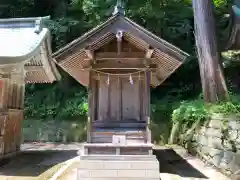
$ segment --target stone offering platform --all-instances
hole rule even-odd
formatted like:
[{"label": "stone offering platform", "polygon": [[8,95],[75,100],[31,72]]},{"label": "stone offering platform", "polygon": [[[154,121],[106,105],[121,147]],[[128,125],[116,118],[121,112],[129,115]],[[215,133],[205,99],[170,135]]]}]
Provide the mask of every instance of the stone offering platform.
[{"label": "stone offering platform", "polygon": [[154,155],[84,155],[80,157],[81,162],[78,167],[77,174],[78,179],[85,180],[159,180],[160,178],[159,167],[159,163]]},{"label": "stone offering platform", "polygon": [[152,155],[152,152],[153,144],[149,143],[139,143],[123,144],[105,143],[87,143],[83,145],[84,149],[84,154],[87,155],[105,154],[112,155]]}]

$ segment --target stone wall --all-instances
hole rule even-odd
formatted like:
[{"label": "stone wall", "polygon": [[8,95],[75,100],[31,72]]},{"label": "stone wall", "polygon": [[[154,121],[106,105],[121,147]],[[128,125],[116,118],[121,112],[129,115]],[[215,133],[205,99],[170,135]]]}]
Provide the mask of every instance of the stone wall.
[{"label": "stone wall", "polygon": [[240,120],[232,118],[227,119],[214,117],[213,117],[211,121],[202,126],[194,136],[193,141],[193,146],[196,151],[204,160],[220,169],[224,172],[228,174],[233,174],[240,170]]},{"label": "stone wall", "polygon": [[22,142],[42,141],[43,142],[81,142],[86,140],[86,127],[82,120],[76,121],[54,121],[28,120],[24,120],[22,124]]}]

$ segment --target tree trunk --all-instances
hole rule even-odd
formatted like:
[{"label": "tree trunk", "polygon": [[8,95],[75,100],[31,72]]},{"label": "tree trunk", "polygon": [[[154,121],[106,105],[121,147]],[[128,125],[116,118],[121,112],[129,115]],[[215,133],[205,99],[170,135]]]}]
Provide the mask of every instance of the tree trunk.
[{"label": "tree trunk", "polygon": [[229,98],[225,80],[223,70],[220,53],[218,48],[218,44],[217,40],[216,35],[215,19],[213,9],[213,4],[212,0],[193,0],[194,19],[195,25],[195,35],[198,58],[202,85],[204,97],[205,102],[209,103],[210,102],[215,102],[219,100],[226,100]]}]

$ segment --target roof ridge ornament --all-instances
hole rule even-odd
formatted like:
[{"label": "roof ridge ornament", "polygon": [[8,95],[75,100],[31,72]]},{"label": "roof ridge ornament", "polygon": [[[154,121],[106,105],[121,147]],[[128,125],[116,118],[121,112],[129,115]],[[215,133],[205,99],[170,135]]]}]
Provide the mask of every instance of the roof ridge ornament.
[{"label": "roof ridge ornament", "polygon": [[35,28],[34,32],[38,34],[41,32],[43,23],[43,18],[39,17],[41,18],[38,18],[35,22]]},{"label": "roof ridge ornament", "polygon": [[125,15],[124,2],[124,0],[117,0],[117,4],[115,5],[114,12],[111,14],[115,15],[117,14],[124,15]]}]

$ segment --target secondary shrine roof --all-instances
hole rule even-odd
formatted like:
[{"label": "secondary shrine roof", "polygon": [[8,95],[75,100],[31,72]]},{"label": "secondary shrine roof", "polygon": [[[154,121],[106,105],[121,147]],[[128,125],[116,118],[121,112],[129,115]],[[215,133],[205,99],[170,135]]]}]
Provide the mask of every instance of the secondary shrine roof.
[{"label": "secondary shrine roof", "polygon": [[151,48],[152,51],[150,57],[154,64],[157,64],[157,69],[152,73],[151,84],[155,87],[159,85],[175,71],[184,61],[188,55],[188,54],[184,52],[175,46],[158,37],[155,35],[126,17],[121,13],[117,13],[114,15],[105,22],[86,33],[82,36],[73,41],[53,54],[53,57],[58,64],[73,77],[83,85],[88,86],[89,69],[85,69],[85,67],[91,67],[90,57],[88,51],[94,52],[98,50],[105,45],[116,39],[116,34],[119,30],[123,32],[123,39],[130,43],[147,54],[148,50]]},{"label": "secondary shrine roof", "polygon": [[48,17],[41,17],[37,18],[24,18],[4,19],[0,19],[0,67],[22,64],[24,64],[25,68],[25,83],[51,83],[56,80],[60,78],[60,76],[57,70],[55,65],[51,59],[50,31],[43,26],[43,21],[50,18]]},{"label": "secondary shrine roof", "polygon": [[228,50],[239,50],[240,48],[240,5],[239,1],[237,1],[236,0],[235,5],[232,6],[231,19],[230,30],[230,34],[228,42],[226,48]]}]

